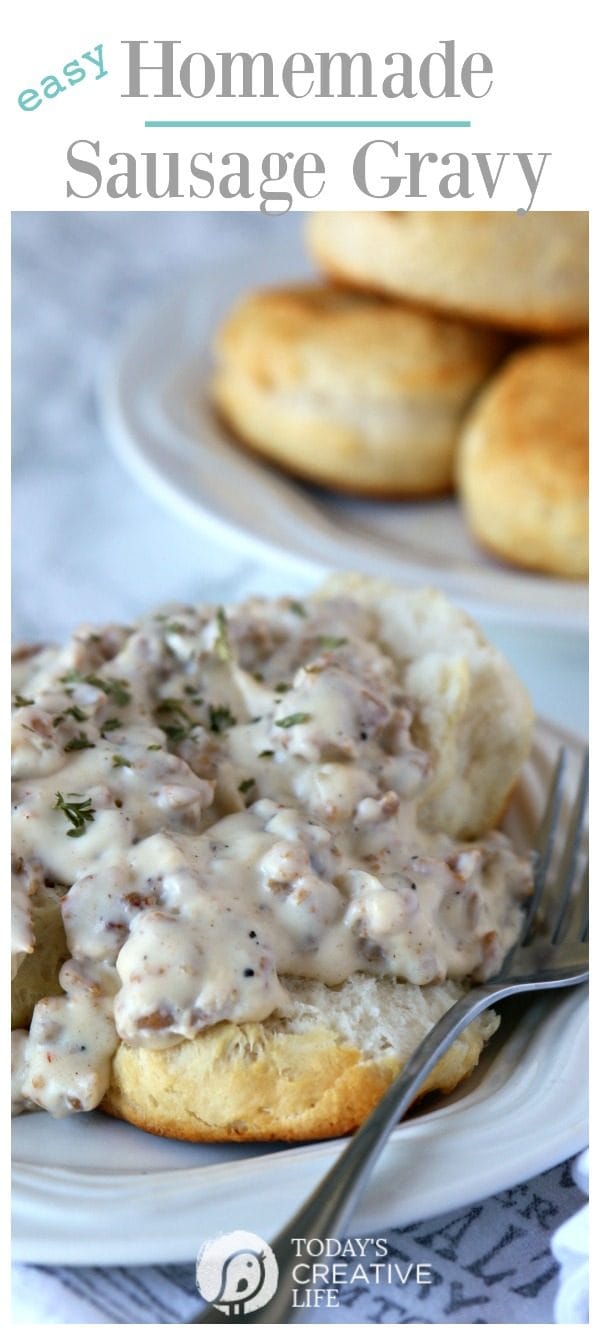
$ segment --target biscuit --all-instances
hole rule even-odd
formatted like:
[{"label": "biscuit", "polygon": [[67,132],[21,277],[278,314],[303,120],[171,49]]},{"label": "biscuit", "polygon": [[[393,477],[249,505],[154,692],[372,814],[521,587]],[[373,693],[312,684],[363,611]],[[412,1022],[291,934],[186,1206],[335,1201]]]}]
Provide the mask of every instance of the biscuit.
[{"label": "biscuit", "polygon": [[315,260],[330,278],[516,331],[566,335],[586,328],[588,315],[588,214],[583,212],[532,212],[523,217],[507,212],[333,212],[310,215],[307,228],[308,246]]},{"label": "biscuit", "polygon": [[[464,992],[462,985],[449,982],[422,988],[393,980],[355,975],[336,989],[308,980],[284,979],[291,996],[291,1016],[269,1019],[260,1024],[220,1023],[197,1038],[169,1049],[155,1050],[120,1045],[113,1061],[111,1084],[102,1104],[103,1110],[154,1134],[190,1141],[297,1141],[344,1135],[354,1130],[371,1111],[427,1032]],[[476,1066],[484,1044],[499,1025],[498,1017],[490,1010],[472,1022],[427,1077],[418,1097],[434,1090],[449,1094]]]},{"label": "biscuit", "polygon": [[424,829],[443,830],[454,838],[476,838],[498,824],[530,748],[534,721],[532,704],[524,686],[502,654],[489,643],[475,622],[435,589],[402,590],[390,582],[356,574],[336,574],[329,577],[316,593],[318,598],[345,596],[375,611],[379,639],[397,662],[404,664],[404,682],[415,707],[414,738],[433,756],[432,773],[419,807],[419,822]]},{"label": "biscuit", "polygon": [[470,529],[481,544],[508,562],[527,568],[573,578],[585,578],[588,570],[588,350],[585,340],[574,343],[531,347],[514,355],[483,392],[465,422],[457,460],[458,484]]},{"label": "biscuit", "polygon": [[385,496],[422,495],[444,492],[452,486],[454,450],[458,428],[467,406],[502,354],[505,345],[496,334],[387,301],[322,286],[307,286],[262,291],[244,298],[221,327],[216,342],[217,368],[213,383],[213,399],[222,418],[244,443],[299,477],[344,491]]},{"label": "biscuit", "polygon": [[[428,1031],[463,992],[468,983],[430,980],[419,985],[359,968],[337,986],[281,971],[287,998],[259,1023],[217,1019],[197,1034],[169,1046],[139,1046],[117,1027],[114,1056],[107,1054],[111,1082],[97,1091],[103,1110],[155,1134],[196,1141],[299,1140],[346,1134],[362,1121]],[[401,698],[411,703],[411,745],[427,753],[428,763],[416,796],[417,832],[443,831],[445,837],[463,840],[482,835],[497,821],[529,749],[533,719],[529,697],[507,662],[487,641],[471,619],[434,590],[403,590],[386,582],[357,575],[334,575],[302,604],[279,599],[271,625],[266,600],[252,600],[236,626],[234,608],[222,614],[238,653],[255,643],[267,657],[282,643],[277,634],[287,626],[288,637],[309,637],[302,652],[309,652],[311,616],[334,631],[345,617],[397,665]],[[15,1025],[25,1027],[39,998],[60,995],[59,969],[69,949],[64,936],[60,890],[40,886],[32,896],[34,949],[22,962],[15,978]],[[470,1074],[498,1021],[490,1011],[470,1025],[436,1067],[421,1090],[449,1092]],[[90,896],[92,933],[120,929],[118,868],[114,888],[109,879],[110,920],[105,925],[92,882],[84,893]],[[151,632],[156,637],[182,633],[181,627],[162,631],[162,618],[153,618]],[[232,668],[220,645],[218,673],[228,678]],[[67,915],[70,948],[77,954],[73,913]],[[148,975],[162,979],[164,971],[150,955]],[[33,663],[24,685],[46,679]],[[74,983],[69,965],[61,973],[65,990]],[[122,986],[129,975],[120,952],[119,975]],[[333,653],[347,642],[332,635]],[[21,1032],[17,1045],[22,1054],[27,1039]],[[149,750],[158,757],[161,747],[151,743]],[[100,962],[94,943],[92,967]],[[56,670],[47,655],[46,673]],[[157,867],[153,852],[152,877]]]}]

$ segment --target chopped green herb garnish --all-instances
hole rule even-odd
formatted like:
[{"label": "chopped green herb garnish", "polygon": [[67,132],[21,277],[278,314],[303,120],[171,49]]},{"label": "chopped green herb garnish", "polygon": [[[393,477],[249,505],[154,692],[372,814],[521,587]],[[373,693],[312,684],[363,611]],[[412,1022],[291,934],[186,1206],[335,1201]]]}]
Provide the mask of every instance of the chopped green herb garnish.
[{"label": "chopped green herb garnish", "polygon": [[290,611],[296,615],[304,618],[308,615],[305,608],[301,603],[297,601],[292,601],[289,605]]},{"label": "chopped green herb garnish", "polygon": [[209,725],[211,730],[216,733],[222,733],[230,727],[235,725],[237,720],[226,705],[216,707],[211,705],[209,708]]},{"label": "chopped green herb garnish", "polygon": [[217,633],[214,646],[215,652],[220,659],[224,662],[229,661],[232,657],[229,639],[227,621],[224,609],[220,607],[216,611]]},{"label": "chopped green herb garnish", "polygon": [[278,682],[274,688],[275,692],[281,693],[285,693],[290,690],[290,684],[285,682]]},{"label": "chopped green herb garnish", "polygon": [[239,792],[244,794],[250,790],[255,784],[255,779],[251,777],[244,780],[239,784],[238,788]]},{"label": "chopped green herb garnish", "polygon": [[184,693],[191,697],[196,696],[197,692],[197,688],[190,684],[184,686]]},{"label": "chopped green herb garnish", "polygon": [[113,754],[112,759],[112,763],[114,768],[125,767],[131,767],[132,763],[120,754]]},{"label": "chopped green herb garnish", "polygon": [[130,703],[131,697],[128,680],[116,678],[105,679],[94,677],[90,674],[84,679],[89,683],[101,689],[114,700],[117,705],[121,706],[125,706]]},{"label": "chopped green herb garnish", "polygon": [[95,743],[91,741],[83,731],[81,731],[77,737],[71,739],[63,748],[65,752],[72,752],[87,749],[95,748]]},{"label": "chopped green herb garnish", "polygon": [[28,706],[33,704],[34,700],[25,697],[17,693],[14,698],[14,702],[15,706],[20,708]]},{"label": "chopped green herb garnish", "polygon": [[111,717],[103,723],[102,731],[107,732],[115,730],[122,726],[122,722],[119,718],[115,717]]},{"label": "chopped green herb garnish", "polygon": [[274,722],[278,726],[286,729],[310,721],[311,715],[307,713],[298,712],[287,716]]},{"label": "chopped green herb garnish", "polygon": [[61,793],[57,792],[53,810],[62,810],[73,828],[67,831],[67,836],[72,838],[81,837],[86,831],[86,823],[94,821],[95,811],[91,803],[91,797],[77,802],[66,801]]},{"label": "chopped green herb garnish", "polygon": [[259,758],[270,758],[275,754],[273,750],[267,750],[260,751]]},{"label": "chopped green herb garnish", "polygon": [[146,749],[149,751],[157,751],[162,750],[162,748],[161,744],[149,744]]},{"label": "chopped green herb garnish", "polygon": [[85,683],[93,685],[114,699],[117,704],[124,706],[130,702],[131,696],[128,689],[129,683],[125,679],[115,678],[103,678],[92,673],[85,675],[76,670],[70,670],[59,679],[62,683]]},{"label": "chopped green herb garnish", "polygon": [[254,680],[260,683],[264,682],[264,674],[259,671],[252,673]]},{"label": "chopped green herb garnish", "polygon": [[189,722],[191,721],[182,701],[171,697],[166,697],[160,701],[157,708],[159,712],[172,712],[178,714]]},{"label": "chopped green herb garnish", "polygon": [[179,717],[180,722],[169,724],[161,722],[159,725],[172,742],[178,742],[187,739],[194,727],[198,726],[197,721],[193,720],[187,712],[182,701],[175,698],[165,698],[159,702],[157,713],[172,713]]},{"label": "chopped green herb garnish", "polygon": [[184,623],[177,621],[169,621],[164,627],[165,631],[169,633],[184,633],[187,628]]},{"label": "chopped green herb garnish", "polygon": [[53,725],[56,726],[63,722],[67,717],[71,717],[77,721],[80,722],[86,721],[90,716],[77,706],[73,706],[64,710],[62,714],[55,716],[53,720]]},{"label": "chopped green herb garnish", "polygon": [[339,637],[324,635],[320,635],[318,639],[319,646],[323,649],[328,649],[332,650],[347,644],[347,637]]},{"label": "chopped green herb garnish", "polygon": [[174,743],[187,739],[190,735],[192,728],[197,725],[191,723],[187,724],[181,723],[182,724],[165,725],[161,725],[167,737]]},{"label": "chopped green herb garnish", "polygon": [[65,709],[63,717],[69,716],[80,722],[87,720],[88,716],[86,713],[77,706],[72,706],[66,709]]}]

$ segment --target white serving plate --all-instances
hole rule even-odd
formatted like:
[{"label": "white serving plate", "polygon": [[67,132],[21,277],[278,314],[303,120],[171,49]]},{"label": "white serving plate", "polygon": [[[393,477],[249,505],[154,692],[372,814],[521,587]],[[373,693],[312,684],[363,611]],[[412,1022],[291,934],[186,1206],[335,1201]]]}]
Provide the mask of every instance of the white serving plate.
[{"label": "white serving plate", "polygon": [[215,418],[210,405],[211,347],[216,327],[238,296],[252,287],[293,281],[310,275],[309,263],[294,244],[271,246],[254,242],[239,258],[195,272],[186,283],[139,313],[117,352],[101,390],[108,435],[123,462],[146,489],[205,535],[241,553],[287,566],[292,574],[318,575],[326,568],[351,569],[416,585],[433,583],[475,614],[502,622],[583,630],[587,623],[587,584],[510,570],[488,557],[472,543],[456,500],[444,499],[418,503],[350,500],[296,482],[236,445]]},{"label": "white serving plate", "polygon": [[[162,1140],[96,1113],[55,1121],[42,1111],[19,1118],[13,1126],[13,1259],[36,1264],[99,1265],[162,1263],[192,1260],[202,1238],[237,1228],[249,1228],[267,1238],[275,1234],[333,1162],[345,1141],[325,1142],[290,1149],[283,1146],[197,1146]],[[455,1094],[402,1124],[393,1134],[346,1231],[362,1235],[425,1219],[485,1197],[524,1181],[582,1149],[587,1141],[587,990],[580,988],[519,1005],[489,1046],[477,1071]],[[572,786],[583,744],[548,723],[539,723],[533,752],[508,811],[505,827],[524,847],[533,835],[558,747],[566,741],[573,761],[568,775]]]}]

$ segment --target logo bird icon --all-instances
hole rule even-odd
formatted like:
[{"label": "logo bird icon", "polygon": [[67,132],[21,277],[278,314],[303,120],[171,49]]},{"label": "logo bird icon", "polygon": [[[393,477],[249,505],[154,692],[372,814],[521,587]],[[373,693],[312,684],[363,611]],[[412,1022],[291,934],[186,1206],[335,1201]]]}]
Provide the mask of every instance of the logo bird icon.
[{"label": "logo bird icon", "polygon": [[248,1248],[240,1248],[226,1259],[222,1271],[220,1291],[213,1304],[223,1310],[227,1310],[230,1316],[243,1314],[247,1303],[261,1291],[265,1280],[265,1254]]}]

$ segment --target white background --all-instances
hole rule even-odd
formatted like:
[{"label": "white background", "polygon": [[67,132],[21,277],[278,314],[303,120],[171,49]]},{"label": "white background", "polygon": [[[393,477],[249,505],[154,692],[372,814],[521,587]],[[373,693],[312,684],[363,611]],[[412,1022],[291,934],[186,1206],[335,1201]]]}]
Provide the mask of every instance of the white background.
[{"label": "white background", "polygon": [[[543,173],[535,208],[588,208],[593,165],[588,134],[593,45],[586,35],[588,4],[574,0],[567,6],[515,0],[483,5],[479,0],[404,6],[381,0],[337,6],[324,0],[305,0],[296,8],[266,0],[250,5],[233,0],[218,6],[192,5],[186,0],[173,0],[167,5],[132,0],[120,6],[86,6],[67,0],[59,5],[31,3],[14,11],[10,60],[5,61],[5,93],[9,101],[12,208],[148,208],[147,198],[119,203],[100,193],[88,202],[66,199],[66,148],[75,138],[100,139],[104,158],[114,152],[179,151],[184,164],[193,152],[212,149],[216,163],[227,150],[250,154],[258,177],[261,158],[268,151],[318,151],[327,163],[326,189],[312,207],[339,208],[417,207],[518,208],[523,202],[522,176],[513,166],[491,204],[482,189],[470,201],[408,200],[400,194],[387,201],[370,200],[353,185],[351,166],[356,149],[372,135],[401,139],[401,151],[553,153]],[[460,52],[486,51],[494,64],[494,87],[485,99],[335,99],[223,100],[211,95],[201,100],[125,100],[121,95],[126,85],[124,40],[181,40],[182,52],[269,51],[280,61],[293,51],[369,51],[377,69],[386,52],[407,51],[419,58],[451,37]],[[143,119],[472,119],[472,129],[376,131],[291,129],[145,130]],[[19,110],[18,93],[102,42],[108,74],[97,82],[91,77],[33,111]],[[193,208],[256,208],[256,200],[228,202],[217,195]],[[152,208],[187,208],[190,200],[153,201]]]}]

